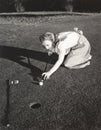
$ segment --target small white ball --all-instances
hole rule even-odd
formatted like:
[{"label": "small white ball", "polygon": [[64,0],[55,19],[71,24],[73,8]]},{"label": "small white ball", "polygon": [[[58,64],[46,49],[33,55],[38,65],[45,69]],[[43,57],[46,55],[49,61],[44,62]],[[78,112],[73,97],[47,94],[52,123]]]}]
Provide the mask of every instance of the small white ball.
[{"label": "small white ball", "polygon": [[43,81],[40,81],[39,84],[41,86],[43,86]]},{"label": "small white ball", "polygon": [[11,85],[12,84],[15,82],[11,81]]},{"label": "small white ball", "polygon": [[19,80],[15,80],[15,84],[19,84]]},{"label": "small white ball", "polygon": [[10,127],[10,124],[7,124],[7,127]]}]

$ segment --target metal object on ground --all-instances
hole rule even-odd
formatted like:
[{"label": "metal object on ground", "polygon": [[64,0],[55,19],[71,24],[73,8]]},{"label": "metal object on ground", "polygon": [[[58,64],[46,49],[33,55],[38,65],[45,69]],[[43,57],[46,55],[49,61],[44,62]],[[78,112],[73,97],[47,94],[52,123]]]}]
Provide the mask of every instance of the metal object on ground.
[{"label": "metal object on ground", "polygon": [[7,80],[6,81],[6,86],[7,84],[6,91],[6,101],[5,112],[4,110],[5,114],[4,112],[4,117],[2,121],[3,126],[8,127],[10,127],[9,117],[10,115],[10,83],[9,82],[11,81]]},{"label": "metal object on ground", "polygon": [[[43,76],[42,75],[40,82],[39,80],[39,85],[42,86],[43,86],[44,82],[45,81]],[[49,63],[46,63],[45,68],[43,72],[45,72],[47,68],[48,64]]]},{"label": "metal object on ground", "polygon": [[19,80],[13,80],[9,82],[11,83],[9,84],[15,84],[13,85],[19,84]]}]

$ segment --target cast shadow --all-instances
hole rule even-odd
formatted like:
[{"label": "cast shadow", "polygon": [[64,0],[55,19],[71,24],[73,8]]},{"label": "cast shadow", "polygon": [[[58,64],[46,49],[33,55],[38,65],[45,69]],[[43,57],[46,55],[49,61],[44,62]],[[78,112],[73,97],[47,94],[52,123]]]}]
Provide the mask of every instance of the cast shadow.
[{"label": "cast shadow", "polygon": [[[40,62],[46,62],[44,63],[54,64],[56,62],[57,58],[57,56],[56,55],[52,55],[50,58],[47,54],[48,53],[40,52],[42,51],[30,50],[22,48],[13,47],[9,46],[0,46],[0,58],[2,58],[10,60],[19,64],[22,66],[29,68],[31,73],[28,75],[32,76],[33,80],[37,81],[37,79],[41,74],[43,71],[39,68],[31,64],[30,59],[30,58],[33,59],[40,61],[39,62],[40,65]],[[27,57],[27,63],[23,60],[26,59]],[[50,60],[51,59],[53,60]]]},{"label": "cast shadow", "polygon": [[28,63],[30,70],[29,76],[30,75],[32,77],[33,81],[32,83],[38,85],[39,85],[39,78],[41,78],[42,70],[34,66],[33,68],[33,64],[32,66],[29,56],[27,59],[28,59]]}]

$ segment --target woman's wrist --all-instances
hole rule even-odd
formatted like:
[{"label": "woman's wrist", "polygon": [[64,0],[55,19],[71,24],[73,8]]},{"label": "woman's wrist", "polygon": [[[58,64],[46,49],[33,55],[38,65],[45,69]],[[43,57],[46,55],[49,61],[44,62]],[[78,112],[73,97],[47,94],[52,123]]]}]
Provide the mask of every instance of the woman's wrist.
[{"label": "woman's wrist", "polygon": [[48,56],[50,56],[54,53],[50,51],[49,51],[48,54]]},{"label": "woman's wrist", "polygon": [[51,76],[54,72],[51,71],[51,70],[47,71],[50,73]]}]

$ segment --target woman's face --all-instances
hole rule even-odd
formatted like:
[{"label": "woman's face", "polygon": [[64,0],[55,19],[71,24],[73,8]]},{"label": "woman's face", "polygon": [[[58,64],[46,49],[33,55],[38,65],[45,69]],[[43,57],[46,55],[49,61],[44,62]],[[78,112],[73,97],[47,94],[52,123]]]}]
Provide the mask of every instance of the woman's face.
[{"label": "woman's face", "polygon": [[50,50],[52,50],[53,49],[52,42],[51,40],[44,40],[42,44],[45,48],[45,49]]}]

